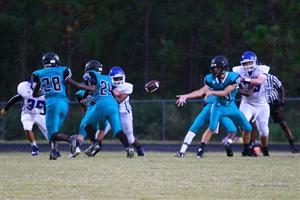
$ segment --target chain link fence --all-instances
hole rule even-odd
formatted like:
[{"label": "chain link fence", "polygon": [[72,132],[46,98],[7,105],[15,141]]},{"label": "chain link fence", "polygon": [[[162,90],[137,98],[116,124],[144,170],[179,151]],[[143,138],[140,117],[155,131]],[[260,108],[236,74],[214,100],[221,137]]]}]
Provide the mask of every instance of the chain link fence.
[{"label": "chain link fence", "polygon": [[[194,100],[188,101],[186,105],[182,107],[177,107],[175,103],[176,99],[167,99],[163,100],[132,100],[131,103],[133,110],[135,136],[141,140],[162,141],[168,141],[183,140],[186,133],[195,118],[202,108],[202,100]],[[5,141],[26,139],[24,133],[20,119],[21,108],[21,104],[16,105],[11,107],[6,116],[0,118],[0,139]],[[296,142],[300,140],[300,126],[299,122],[300,114],[300,98],[287,98],[285,106],[285,116],[291,129],[293,132]],[[62,132],[63,131],[68,134],[72,134],[77,133],[82,115],[79,104],[75,102],[71,102],[69,114],[64,124]],[[270,140],[277,142],[285,142],[286,140],[283,132],[280,128],[279,125],[274,123],[270,119]],[[212,140],[218,141],[225,136],[221,126],[220,134],[214,136]],[[43,136],[35,126],[34,130],[38,139],[44,139]],[[200,132],[201,136],[207,127],[206,125]],[[1,109],[7,102],[0,102]],[[113,137],[109,133],[108,138]],[[200,139],[200,135],[196,137]]]}]

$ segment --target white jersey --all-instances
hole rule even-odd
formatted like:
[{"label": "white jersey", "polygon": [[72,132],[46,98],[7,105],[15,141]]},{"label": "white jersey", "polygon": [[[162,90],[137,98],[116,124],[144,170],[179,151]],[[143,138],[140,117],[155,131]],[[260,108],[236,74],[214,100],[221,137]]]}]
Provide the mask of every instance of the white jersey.
[{"label": "white jersey", "polygon": [[22,113],[37,114],[43,114],[46,112],[44,111],[45,105],[45,100],[44,96],[36,97],[32,97],[33,91],[31,82],[25,81],[19,84],[17,88],[17,93],[24,98],[24,102],[22,110]]},{"label": "white jersey", "polygon": [[[125,83],[117,85],[116,88],[120,92],[128,95],[119,105],[119,110],[121,122],[122,129],[125,134],[126,134],[129,144],[130,144],[134,143],[135,139],[135,137],[133,131],[133,118],[131,106],[129,102],[130,98],[130,94],[132,94],[133,90],[133,85],[129,83],[125,82]],[[105,129],[105,135],[111,128],[111,126],[109,124]]]},{"label": "white jersey", "polygon": [[133,85],[130,83],[125,82],[125,83],[117,85],[116,87],[118,91],[122,92],[120,93],[128,94],[128,95],[119,105],[119,112],[122,113],[131,113],[132,109],[131,111],[131,106],[129,102],[130,98],[131,93],[132,95],[133,89]]},{"label": "white jersey", "polygon": [[[237,66],[232,68],[232,71],[237,73],[243,78],[251,78],[251,79],[260,77],[264,77],[266,82],[267,78],[267,75],[269,72],[270,67],[269,67],[265,65],[258,65],[255,70],[250,73],[244,70],[243,66]],[[254,86],[253,95],[252,95],[249,97],[243,96],[241,97],[242,101],[243,102],[248,103],[254,105],[258,105],[265,104],[267,103],[266,98],[266,93],[264,85],[265,83],[262,84],[257,86]],[[248,83],[241,83],[242,85],[245,90],[250,89],[248,88],[252,86]]]}]

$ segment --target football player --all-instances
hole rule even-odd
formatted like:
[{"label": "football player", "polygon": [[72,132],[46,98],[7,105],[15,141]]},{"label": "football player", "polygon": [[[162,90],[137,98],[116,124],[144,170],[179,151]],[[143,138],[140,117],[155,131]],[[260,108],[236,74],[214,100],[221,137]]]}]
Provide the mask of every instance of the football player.
[{"label": "football player", "polygon": [[36,84],[33,90],[33,96],[35,97],[39,96],[39,92],[40,88],[41,88],[46,100],[46,125],[48,132],[48,138],[51,147],[50,160],[56,160],[59,156],[58,152],[56,148],[56,141],[65,141],[70,142],[70,137],[60,132],[63,124],[68,112],[69,106],[69,101],[67,95],[66,89],[66,85],[68,84],[76,88],[83,89],[90,91],[92,91],[96,88],[89,86],[85,85],[77,82],[72,79],[72,74],[70,68],[65,66],[61,66],[59,56],[55,53],[49,52],[44,54],[42,58],[42,64],[44,68],[33,72],[32,74],[33,80]]},{"label": "football player", "polygon": [[[103,126],[107,119],[109,123],[110,123],[113,135],[119,139],[124,146],[127,153],[127,158],[132,158],[134,155],[134,149],[130,147],[128,141],[127,137],[122,130],[120,119],[120,116],[118,104],[114,97],[120,95],[119,91],[113,88],[112,80],[111,77],[98,73],[99,69],[98,68],[103,66],[99,61],[95,60],[90,60],[85,66],[85,73],[83,76],[84,81],[89,85],[94,87],[97,89],[94,91],[89,93],[90,96],[87,100],[87,110],[81,122],[78,135],[72,136],[71,145],[71,152],[70,157],[74,157],[81,153],[80,149],[82,145],[85,138],[89,135],[93,135],[95,129],[100,122]],[[101,141],[96,138],[94,143],[99,147],[101,147]]]},{"label": "football player", "polygon": [[[205,102],[201,112],[199,113],[191,126],[188,131],[184,139],[183,143],[179,152],[177,152],[176,156],[179,157],[184,157],[187,149],[188,147],[191,143],[193,139],[198,133],[201,128],[208,122],[209,122],[210,112],[212,106],[216,99],[216,96],[211,96],[203,101],[205,101]],[[229,157],[233,156],[233,152],[231,146],[232,142],[232,138],[234,138],[237,132],[236,126],[234,124],[231,119],[227,117],[223,117],[220,121],[222,125],[225,129],[225,131],[228,135],[229,136],[224,143],[224,145],[226,152]],[[203,148],[207,144],[211,137],[211,135],[208,135],[207,130],[203,135],[201,141]],[[184,94],[189,98],[194,98],[197,96],[188,96],[192,94]],[[182,95],[177,95],[177,97],[184,96]],[[175,102],[179,105],[179,101]],[[218,131],[216,131],[217,135]]]},{"label": "football player", "polygon": [[[239,81],[239,75],[235,73],[226,71],[226,68],[229,64],[228,59],[225,57],[220,55],[213,58],[211,62],[211,68],[210,66],[211,73],[206,76],[204,80],[205,85],[201,89],[185,95],[178,95],[179,99],[176,101],[177,105],[183,105],[186,101],[186,99],[191,98],[200,97],[205,95],[205,99],[212,95],[217,96],[216,101],[212,104],[209,122],[209,127],[206,134],[209,136],[216,132],[218,127],[219,122],[222,117],[228,117],[241,127],[243,131],[243,138],[244,148],[243,155],[248,156],[252,156],[252,154],[249,147],[250,135],[252,128],[250,124],[246,119],[244,115],[239,111],[235,103],[235,97],[237,92],[237,88]],[[204,150],[206,143],[202,142],[196,154],[196,158],[200,159],[203,155]]]},{"label": "football player", "polygon": [[[232,70],[240,75],[241,79],[240,87],[246,90],[253,90],[253,93],[250,97],[242,96],[240,106],[239,108],[245,116],[248,121],[255,121],[260,136],[262,148],[262,152],[264,156],[269,156],[268,146],[269,130],[268,124],[270,113],[270,109],[266,99],[266,92],[264,86],[266,82],[268,72],[270,68],[265,65],[259,65],[256,54],[251,51],[247,51],[242,54],[240,61],[240,66],[233,67]],[[255,140],[255,138],[252,138],[252,144]]]},{"label": "football player", "polygon": [[47,141],[48,140],[46,127],[45,120],[45,99],[43,95],[38,97],[32,97],[33,91],[33,84],[32,80],[29,81],[25,81],[18,84],[17,89],[17,94],[10,99],[6,105],[1,111],[1,116],[5,116],[11,106],[20,101],[23,100],[23,105],[21,115],[21,121],[26,135],[30,143],[32,148],[32,152],[31,153],[33,157],[39,155],[39,149],[35,139],[35,135],[32,129],[35,123],[39,129],[43,134]]}]

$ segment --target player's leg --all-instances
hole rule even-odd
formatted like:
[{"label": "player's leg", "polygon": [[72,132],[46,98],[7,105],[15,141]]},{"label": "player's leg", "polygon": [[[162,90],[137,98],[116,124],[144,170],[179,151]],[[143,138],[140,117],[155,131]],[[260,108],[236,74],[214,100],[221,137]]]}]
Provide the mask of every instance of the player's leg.
[{"label": "player's leg", "polygon": [[212,136],[213,133],[208,127],[202,136],[201,141],[199,148],[196,153],[196,158],[200,159],[201,158],[202,158],[205,151],[206,146],[207,144],[210,140]]},{"label": "player's leg", "polygon": [[130,147],[127,136],[126,135],[123,131],[121,125],[120,116],[118,107],[114,107],[110,106],[112,107],[106,108],[109,109],[109,113],[108,120],[111,126],[112,134],[117,138],[118,138],[125,148],[127,155],[128,158],[132,158],[134,155],[134,149]]},{"label": "player's leg", "polygon": [[237,133],[237,129],[235,125],[231,119],[227,117],[222,117],[220,121],[220,122],[223,126],[225,128],[225,132],[226,132],[228,137],[227,138],[224,142],[224,147],[226,151],[226,153],[228,157],[232,157],[233,155],[232,147],[233,140]]},{"label": "player's leg", "polygon": [[270,109],[268,104],[265,105],[260,107],[257,115],[256,122],[257,129],[260,135],[260,137],[262,149],[263,156],[269,156],[268,144],[269,140],[269,128],[268,124],[270,115]]},{"label": "player's leg", "polygon": [[189,145],[192,143],[193,139],[199,131],[204,125],[206,123],[209,121],[210,111],[211,105],[213,104],[206,104],[208,105],[204,106],[202,110],[197,116],[193,122],[186,135],[184,139],[179,152],[177,152],[176,156],[179,157],[184,157]]},{"label": "player's leg", "polygon": [[280,105],[270,104],[270,114],[274,122],[274,123],[278,123],[283,131],[284,131],[285,136],[289,144],[290,144],[292,154],[293,153],[298,153],[299,151],[295,146],[293,134],[290,128],[289,127],[284,115],[284,109],[282,105]]},{"label": "player's leg", "polygon": [[104,119],[104,116],[100,115],[103,113],[101,112],[100,112],[96,109],[96,105],[92,108],[87,110],[87,111],[81,121],[78,134],[76,135],[71,136],[70,149],[70,153],[69,157],[75,157],[80,154],[82,145],[83,145],[84,139],[89,136],[92,137],[93,137],[96,131],[97,123],[98,123],[100,119]]},{"label": "player's leg", "polygon": [[219,105],[215,104],[214,103],[211,107],[210,111],[209,122],[209,128],[207,129],[206,130],[202,137],[201,142],[199,148],[196,153],[196,158],[200,159],[201,158],[202,158],[205,151],[206,144],[207,144],[211,137],[213,133],[218,133],[219,127],[219,122],[222,116],[226,114],[223,111],[223,107]]},{"label": "player's leg", "polygon": [[21,116],[21,120],[25,134],[29,141],[32,148],[32,153],[31,151],[32,156],[36,156],[39,155],[39,151],[38,146],[35,139],[35,136],[32,130],[34,122],[34,117],[30,114],[26,113],[22,113]]},{"label": "player's leg", "polygon": [[[255,121],[257,113],[257,109],[251,105],[247,103],[243,102],[241,102],[239,109],[250,123]],[[252,130],[250,136],[250,141],[249,143],[251,150],[253,145],[254,146],[256,139],[255,134],[257,133],[253,131]],[[245,137],[247,137],[246,135]]]},{"label": "player's leg", "polygon": [[106,119],[103,119],[99,121],[97,125],[97,131],[95,135],[93,137],[92,143],[84,152],[87,156],[92,157],[96,155],[102,148],[102,142],[107,132],[105,134],[105,130],[107,126],[111,127]]},{"label": "player's leg", "polygon": [[128,113],[120,113],[121,124],[123,132],[125,133],[128,139],[129,144],[133,146],[136,149],[138,156],[144,156],[144,149],[143,147],[138,140],[134,135],[133,128],[133,121],[132,112]]},{"label": "player's leg", "polygon": [[[230,116],[229,116],[237,125],[241,127],[242,131],[242,135],[243,141],[244,149],[242,153],[243,156],[253,156],[253,154],[250,148],[250,142],[252,127],[249,121],[251,113],[245,116],[236,106],[233,106],[229,109],[231,109]],[[249,119],[245,118],[248,117]],[[249,110],[250,112],[252,111],[250,110]]]},{"label": "player's leg", "polygon": [[46,125],[48,133],[48,138],[51,147],[50,160],[56,160],[58,156],[59,158],[59,153],[57,150],[57,141],[63,141],[70,142],[70,136],[60,132],[62,126],[67,115],[69,106],[67,101],[56,101],[52,103],[47,103],[46,108]]}]

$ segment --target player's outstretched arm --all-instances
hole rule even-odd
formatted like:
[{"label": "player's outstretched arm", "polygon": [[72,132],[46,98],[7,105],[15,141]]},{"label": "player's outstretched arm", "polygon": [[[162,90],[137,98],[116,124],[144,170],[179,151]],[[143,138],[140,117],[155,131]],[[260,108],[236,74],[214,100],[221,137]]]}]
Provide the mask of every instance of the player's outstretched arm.
[{"label": "player's outstretched arm", "polygon": [[219,91],[211,90],[206,91],[205,96],[206,94],[205,98],[207,98],[209,96],[213,95],[222,97],[226,96],[237,87],[237,84],[233,84],[228,86],[223,90]]},{"label": "player's outstretched arm", "polygon": [[181,95],[176,95],[177,98],[179,98],[176,102],[177,106],[183,106],[186,102],[187,99],[191,99],[201,97],[205,94],[208,89],[209,91],[209,87],[206,85],[205,85],[200,89],[187,94]]},{"label": "player's outstretched arm", "polygon": [[11,98],[10,99],[7,103],[3,109],[1,109],[1,113],[0,114],[1,116],[5,116],[5,115],[11,106],[15,104],[17,102],[23,99],[23,97],[17,94],[18,95],[15,95]]},{"label": "player's outstretched arm", "polygon": [[96,90],[96,85],[90,85],[88,86],[84,84],[80,83],[76,81],[71,78],[67,78],[69,79],[66,79],[66,82],[70,85],[76,88],[85,90],[90,91],[92,92]]}]

